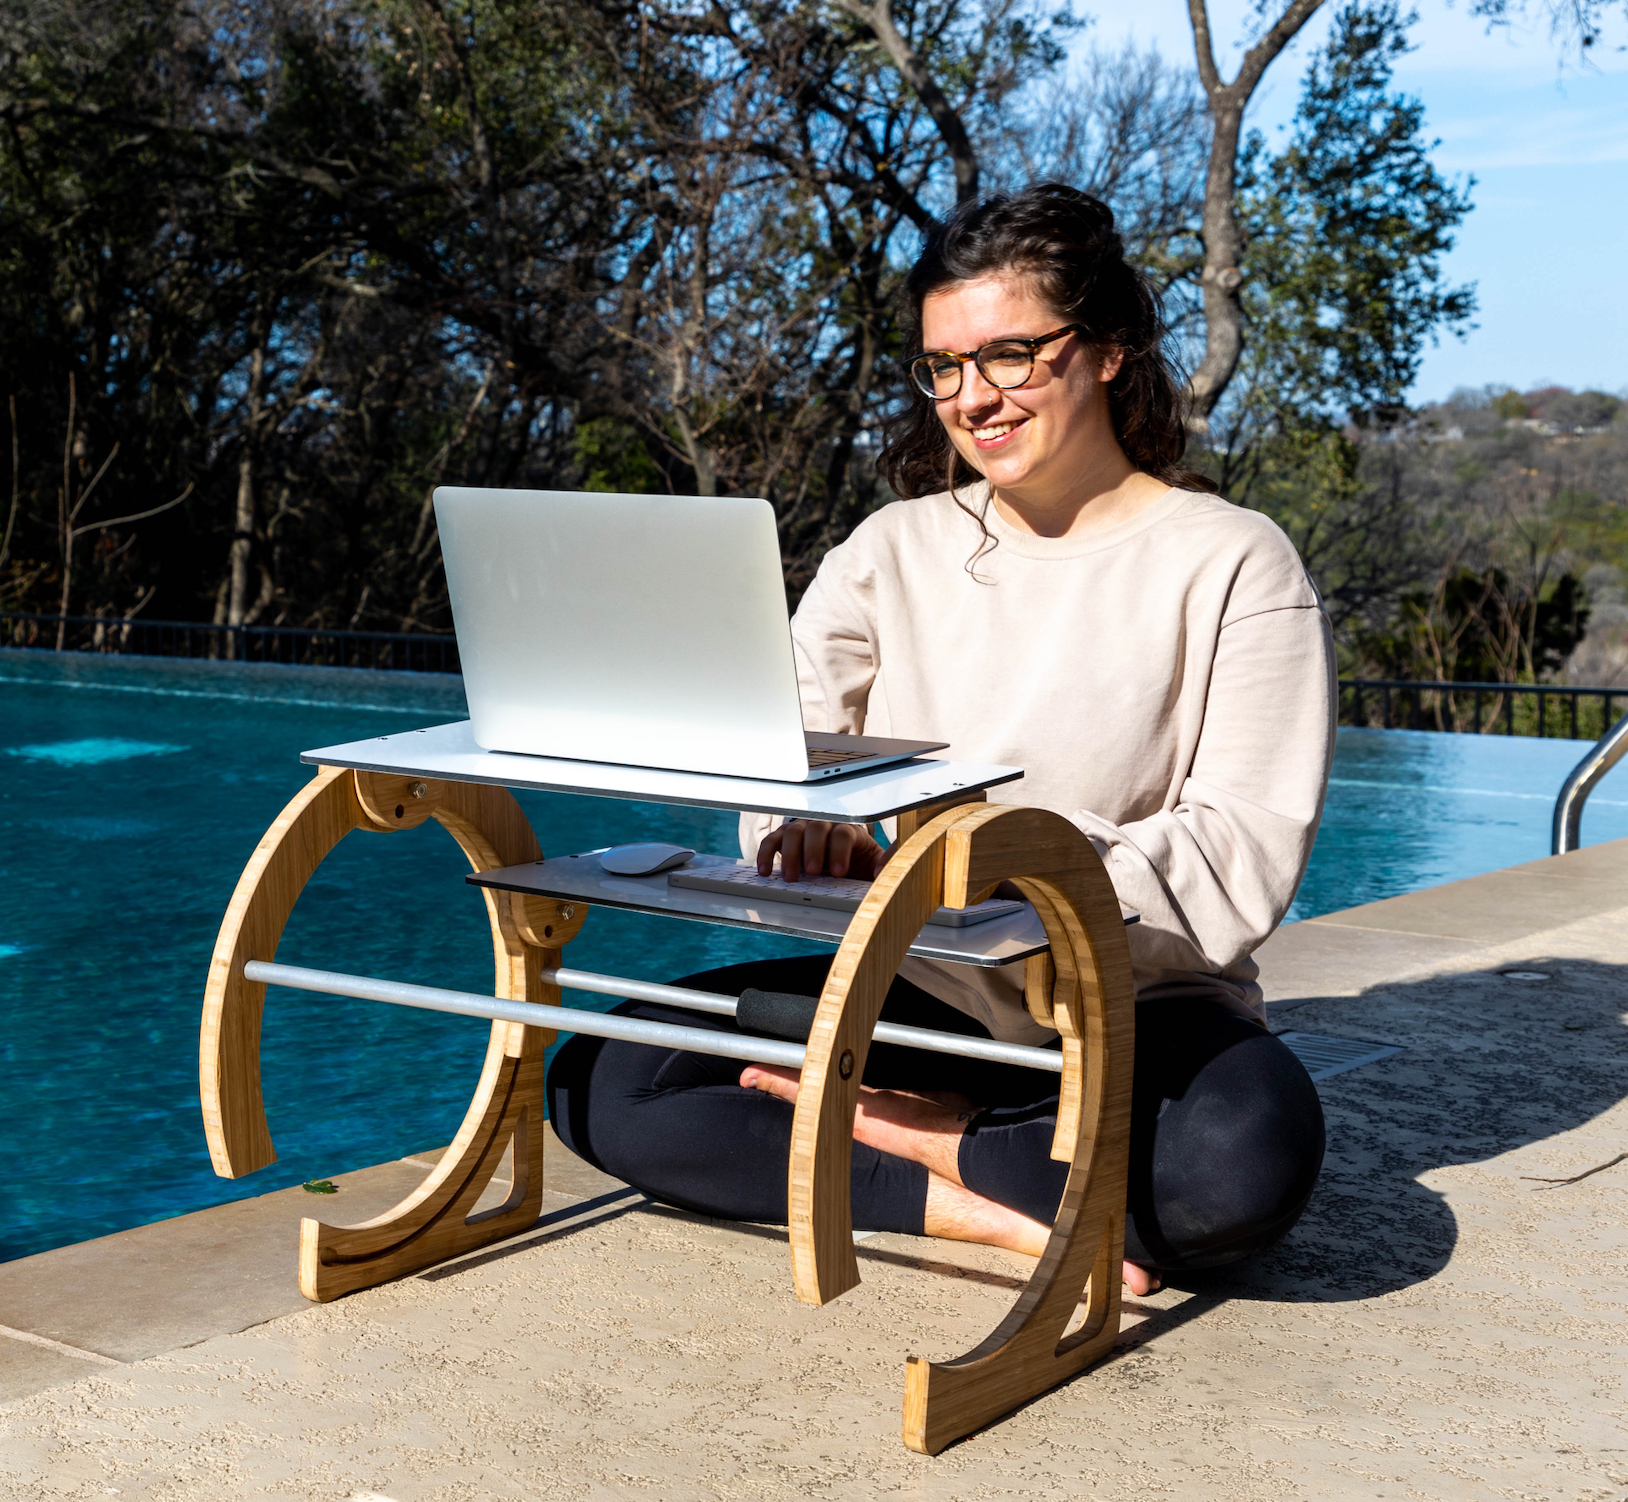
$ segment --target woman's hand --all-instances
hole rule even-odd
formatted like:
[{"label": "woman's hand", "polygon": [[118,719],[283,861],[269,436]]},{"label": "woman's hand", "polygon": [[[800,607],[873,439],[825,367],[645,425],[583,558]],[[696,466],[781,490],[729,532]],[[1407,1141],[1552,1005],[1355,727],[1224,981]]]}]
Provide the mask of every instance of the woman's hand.
[{"label": "woman's hand", "polygon": [[883,847],[861,825],[799,820],[791,820],[762,838],[757,854],[757,871],[764,876],[772,875],[775,853],[780,854],[782,879],[794,883],[804,875],[849,876],[867,881],[875,878],[893,851]]}]

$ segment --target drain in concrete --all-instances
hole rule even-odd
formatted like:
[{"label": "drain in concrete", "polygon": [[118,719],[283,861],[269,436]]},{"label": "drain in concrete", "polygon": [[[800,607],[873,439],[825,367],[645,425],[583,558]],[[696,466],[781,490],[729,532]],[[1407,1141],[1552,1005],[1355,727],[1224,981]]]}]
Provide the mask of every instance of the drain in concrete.
[{"label": "drain in concrete", "polygon": [[1318,1081],[1388,1057],[1400,1051],[1400,1047],[1332,1036],[1290,1031],[1277,1035],[1301,1061],[1313,1081]]}]

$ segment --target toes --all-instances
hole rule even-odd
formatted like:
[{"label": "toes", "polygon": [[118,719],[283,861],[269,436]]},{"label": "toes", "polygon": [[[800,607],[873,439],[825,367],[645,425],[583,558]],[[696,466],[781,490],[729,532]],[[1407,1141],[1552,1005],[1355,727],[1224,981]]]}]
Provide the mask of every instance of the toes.
[{"label": "toes", "polygon": [[1133,1295],[1142,1296],[1158,1290],[1162,1287],[1162,1283],[1156,1271],[1148,1269],[1127,1260],[1123,1265],[1123,1282]]},{"label": "toes", "polygon": [[752,1065],[743,1071],[738,1082],[744,1088],[753,1088],[794,1104],[798,1094],[799,1078],[795,1073],[779,1071],[772,1067]]}]

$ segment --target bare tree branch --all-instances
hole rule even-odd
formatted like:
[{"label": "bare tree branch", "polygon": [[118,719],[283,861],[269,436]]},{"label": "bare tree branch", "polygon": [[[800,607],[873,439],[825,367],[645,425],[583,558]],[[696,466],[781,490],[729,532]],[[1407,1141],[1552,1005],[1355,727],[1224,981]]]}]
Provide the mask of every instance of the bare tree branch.
[{"label": "bare tree branch", "polygon": [[898,70],[928,109],[951,156],[954,165],[957,203],[977,197],[979,177],[978,158],[960,116],[932,76],[919,54],[899,32],[892,18],[891,0],[875,0],[868,6],[860,0],[838,0],[843,8],[870,28]]}]

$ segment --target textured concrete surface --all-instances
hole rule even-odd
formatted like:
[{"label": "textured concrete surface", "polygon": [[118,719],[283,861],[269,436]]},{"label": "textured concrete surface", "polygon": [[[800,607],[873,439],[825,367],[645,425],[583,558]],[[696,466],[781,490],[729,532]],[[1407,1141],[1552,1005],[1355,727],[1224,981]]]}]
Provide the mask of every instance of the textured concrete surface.
[{"label": "textured concrete surface", "polygon": [[[1289,929],[1263,958],[1287,1027],[1401,1044],[1398,1055],[1322,1083],[1331,1150],[1309,1212],[1285,1243],[1257,1260],[1130,1303],[1120,1351],[1099,1367],[932,1460],[907,1453],[897,1439],[904,1356],[950,1357],[976,1344],[1001,1317],[1029,1270],[1017,1255],[888,1235],[859,1246],[864,1285],[822,1310],[792,1299],[784,1233],[680,1216],[604,1179],[560,1180],[539,1226],[499,1248],[327,1306],[310,1306],[127,1364],[41,1374],[56,1385],[0,1405],[0,1498],[322,1499],[655,1498],[1412,1498],[1628,1500],[1628,1160],[1590,1174],[1628,1149],[1628,841],[1524,877],[1504,874],[1423,895],[1417,923],[1401,899]],[[1560,922],[1546,900],[1503,906],[1504,935],[1486,938],[1468,907],[1507,902],[1493,883],[1573,883],[1589,891]],[[1350,951],[1350,935],[1397,936],[1387,973],[1381,947]],[[1419,950],[1419,930],[1444,933],[1456,949]]]}]

